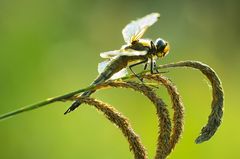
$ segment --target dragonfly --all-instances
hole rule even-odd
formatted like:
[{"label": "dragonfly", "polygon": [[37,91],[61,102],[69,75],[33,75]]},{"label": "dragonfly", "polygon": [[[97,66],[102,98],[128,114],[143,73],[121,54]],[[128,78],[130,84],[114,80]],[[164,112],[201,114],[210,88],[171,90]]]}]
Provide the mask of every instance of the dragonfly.
[{"label": "dragonfly", "polygon": [[[100,52],[100,56],[106,60],[98,64],[98,70],[99,74],[95,80],[90,84],[93,86],[100,84],[108,80],[111,80],[121,78],[128,74],[127,67],[138,79],[142,81],[142,79],[134,72],[132,68],[137,65],[144,64],[144,69],[145,71],[149,65],[150,67],[151,74],[155,73],[159,73],[156,65],[156,59],[165,57],[169,53],[170,47],[169,43],[161,38],[157,38],[154,43],[151,39],[143,39],[142,37],[146,31],[149,27],[156,23],[160,16],[160,13],[151,13],[139,19],[132,21],[123,28],[122,33],[125,43],[120,49],[101,53]],[[75,100],[72,104],[67,111],[63,114],[66,114],[74,110],[82,104],[79,100]],[[80,97],[89,97],[96,90],[88,90],[80,95]]]}]

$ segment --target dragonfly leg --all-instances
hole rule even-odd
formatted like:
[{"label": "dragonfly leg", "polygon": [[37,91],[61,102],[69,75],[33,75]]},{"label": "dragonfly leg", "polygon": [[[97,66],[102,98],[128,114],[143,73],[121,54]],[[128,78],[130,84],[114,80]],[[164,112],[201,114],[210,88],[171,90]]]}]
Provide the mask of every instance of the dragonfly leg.
[{"label": "dragonfly leg", "polygon": [[155,60],[153,63],[154,71],[155,69],[156,73],[160,74],[158,73],[168,73],[170,71],[159,71],[157,67]]},{"label": "dragonfly leg", "polygon": [[154,70],[157,72],[155,73],[160,73],[157,68],[156,62],[154,60],[153,64]]},{"label": "dragonfly leg", "polygon": [[145,60],[135,64],[130,65],[129,68],[132,73],[142,82],[143,82],[143,79],[138,76],[132,69],[132,67],[136,66],[140,64],[146,63],[148,60],[147,59]]},{"label": "dragonfly leg", "polygon": [[148,64],[147,62],[144,66],[144,70],[146,70],[148,65]]},{"label": "dragonfly leg", "polygon": [[151,57],[150,64],[150,70],[151,74],[154,74],[154,62],[152,58]]}]

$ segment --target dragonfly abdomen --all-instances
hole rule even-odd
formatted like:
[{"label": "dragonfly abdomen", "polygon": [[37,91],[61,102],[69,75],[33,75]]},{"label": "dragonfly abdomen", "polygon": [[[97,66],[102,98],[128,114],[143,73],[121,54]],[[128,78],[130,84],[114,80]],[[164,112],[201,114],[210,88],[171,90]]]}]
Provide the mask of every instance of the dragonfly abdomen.
[{"label": "dragonfly abdomen", "polygon": [[[114,74],[118,72],[124,68],[126,68],[130,63],[135,62],[141,61],[147,58],[144,56],[120,56],[110,62],[102,73],[100,73],[98,77],[91,83],[91,86],[97,85],[102,83],[106,81],[111,78]],[[77,99],[65,113],[66,115],[69,111],[70,112],[77,108],[82,103],[78,100]],[[89,97],[93,92],[94,94],[95,90],[90,90],[88,91],[87,91],[82,94],[81,93],[81,97]]]},{"label": "dragonfly abdomen", "polygon": [[110,79],[113,75],[121,70],[126,67],[127,67],[128,63],[129,60],[127,56],[120,56],[110,62],[106,67],[104,71],[101,73],[99,75],[94,81],[92,84],[92,85],[96,85],[106,81],[106,80]]}]

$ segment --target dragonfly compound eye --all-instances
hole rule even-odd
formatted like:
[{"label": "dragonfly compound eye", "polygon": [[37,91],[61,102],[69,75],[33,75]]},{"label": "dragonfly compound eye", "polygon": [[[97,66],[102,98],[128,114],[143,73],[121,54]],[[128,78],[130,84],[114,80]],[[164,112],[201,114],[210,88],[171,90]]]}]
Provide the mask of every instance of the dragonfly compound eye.
[{"label": "dragonfly compound eye", "polygon": [[158,38],[160,39],[157,39],[155,43],[157,50],[157,56],[159,57],[163,57],[168,53],[170,48],[168,42],[165,41],[165,40]]}]

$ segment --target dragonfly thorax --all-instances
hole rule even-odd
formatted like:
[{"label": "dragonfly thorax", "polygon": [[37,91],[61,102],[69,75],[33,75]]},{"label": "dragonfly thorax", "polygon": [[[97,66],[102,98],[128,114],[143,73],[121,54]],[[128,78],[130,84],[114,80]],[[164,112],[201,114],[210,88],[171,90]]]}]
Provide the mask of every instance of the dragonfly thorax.
[{"label": "dragonfly thorax", "polygon": [[129,45],[124,47],[125,50],[130,49],[138,51],[145,51],[149,52],[151,49],[151,41],[149,40],[144,39],[140,39],[136,41],[134,41]]},{"label": "dragonfly thorax", "polygon": [[161,58],[165,56],[169,53],[169,49],[170,49],[169,43],[162,39],[158,38],[155,42],[155,44],[153,41],[146,39],[140,39],[136,41],[133,41],[131,45],[125,46],[124,49],[132,49],[138,51],[147,51],[146,57],[147,56],[149,57],[147,58],[156,57]]}]

